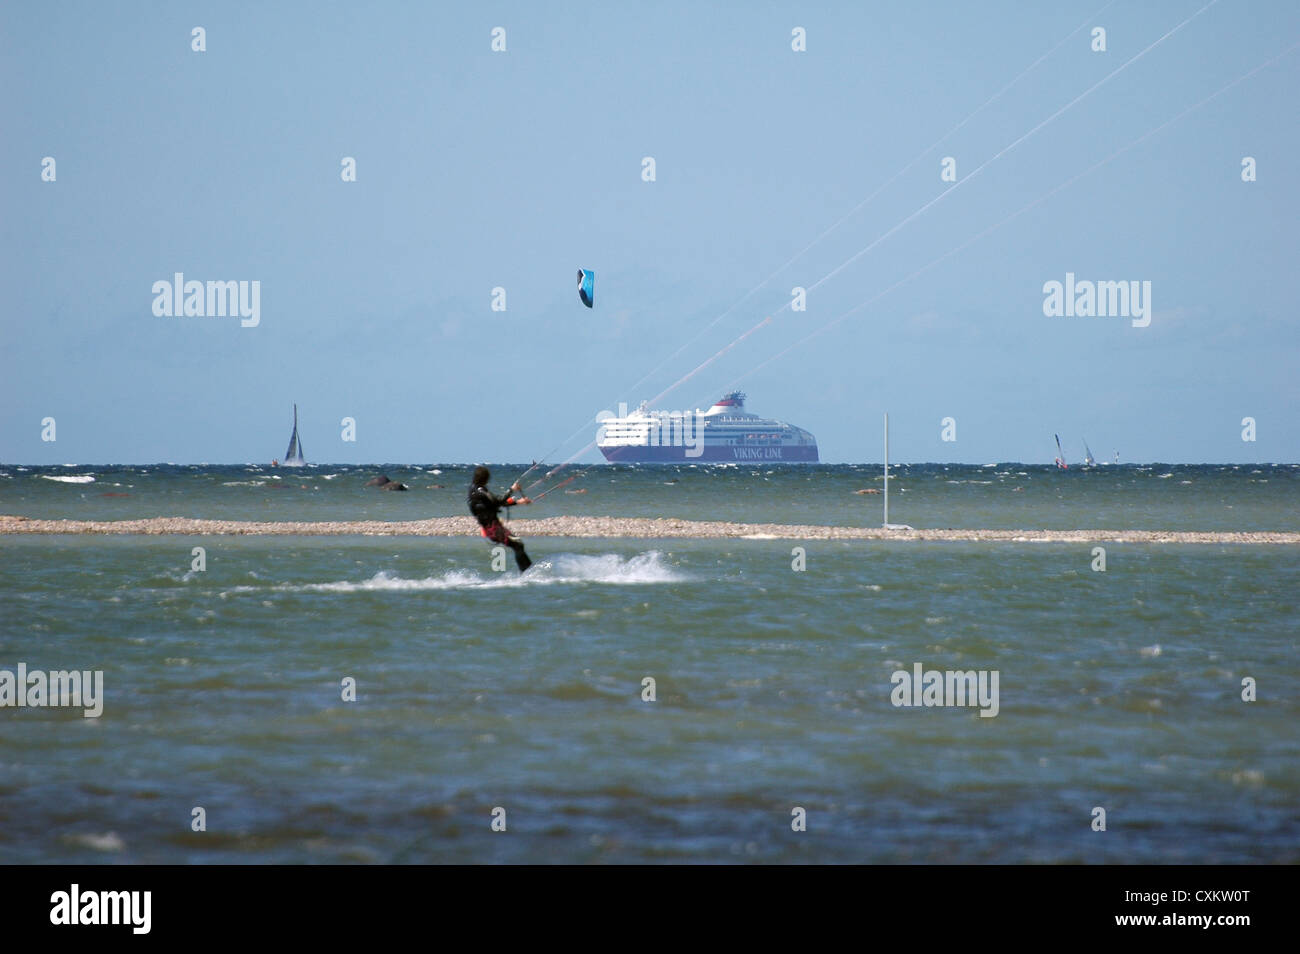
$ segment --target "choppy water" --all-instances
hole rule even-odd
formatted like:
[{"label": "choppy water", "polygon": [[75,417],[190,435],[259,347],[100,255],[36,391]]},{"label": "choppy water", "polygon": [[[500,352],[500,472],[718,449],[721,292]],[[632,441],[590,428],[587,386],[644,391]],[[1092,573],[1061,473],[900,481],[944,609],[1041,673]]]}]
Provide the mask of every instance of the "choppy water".
[{"label": "choppy water", "polygon": [[[1064,471],[1043,465],[993,464],[985,465],[903,465],[891,469],[890,519],[918,527],[1038,529],[1300,530],[1300,465],[1123,465]],[[248,466],[40,467],[0,466],[0,513],[46,518],[113,520],[160,516],[242,520],[405,520],[463,514],[470,466],[437,464],[422,466],[315,465],[299,469]],[[519,517],[574,515],[700,519],[823,525],[879,526],[882,514],[882,497],[855,493],[884,486],[879,465],[794,465],[759,467],[729,465],[572,467],[530,491],[534,496],[571,474],[577,478]],[[381,471],[412,488],[407,494],[365,488],[365,481]],[[503,489],[526,465],[494,465],[495,482]],[[546,473],[544,467],[527,478],[527,484]]]},{"label": "choppy water", "polygon": [[[1093,572],[1090,545],[807,542],[805,572],[791,570],[793,540],[532,540],[537,569],[525,577],[491,571],[489,548],[476,538],[0,537],[0,669],[104,669],[106,702],[99,720],[69,710],[0,708],[0,862],[762,861],[1153,862],[1300,861],[1300,666],[1300,547],[1107,545],[1107,571]],[[1002,467],[908,470],[890,516],[920,526],[1163,527],[1185,529],[1297,529],[1293,468],[1155,468],[1066,474]],[[398,519],[460,512],[465,469],[388,471],[416,488],[406,495],[361,490],[361,469],[306,470],[279,490],[244,470],[66,468],[33,472],[7,467],[0,481],[0,512],[42,517],[213,516],[265,519]],[[854,496],[873,471],[842,468],[711,472],[602,470],[582,479],[588,495],[551,495],[537,512],[878,524],[879,498]],[[894,708],[890,674],[919,662],[929,669],[996,669],[1000,674],[999,715],[982,719],[973,708]],[[1242,678],[1257,679],[1259,702],[1241,702]],[[807,809],[808,831],[790,831],[793,807]],[[207,832],[189,830],[194,806],[206,809]],[[1094,806],[1107,809],[1107,832],[1090,830]],[[343,678],[357,680],[357,702],[341,701]],[[506,809],[507,832],[489,830],[496,806]],[[206,547],[206,571],[191,570],[194,545]],[[656,679],[657,702],[641,701],[644,677]],[[87,472],[93,484],[43,480]]]}]

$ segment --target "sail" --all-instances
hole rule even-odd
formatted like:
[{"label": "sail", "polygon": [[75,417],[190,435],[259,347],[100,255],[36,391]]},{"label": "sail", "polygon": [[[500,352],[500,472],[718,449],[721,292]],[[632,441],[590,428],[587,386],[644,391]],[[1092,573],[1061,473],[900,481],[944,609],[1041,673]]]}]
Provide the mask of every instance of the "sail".
[{"label": "sail", "polygon": [[294,422],[293,429],[288,447],[286,451],[284,463],[288,465],[300,464],[304,463],[301,444],[298,433],[297,414],[296,403],[294,406]]},{"label": "sail", "polygon": [[1084,439],[1085,453],[1086,451],[1085,461],[1085,465],[1090,467],[1095,465],[1096,463],[1095,459],[1085,440]]},{"label": "sail", "polygon": [[1059,435],[1054,435],[1058,449],[1058,455],[1055,462],[1059,469],[1068,469],[1068,466],[1065,461],[1064,454],[1059,437]]},{"label": "sail", "polygon": [[578,292],[580,299],[585,306],[589,308],[594,308],[594,271],[587,269],[579,269],[577,275]]}]

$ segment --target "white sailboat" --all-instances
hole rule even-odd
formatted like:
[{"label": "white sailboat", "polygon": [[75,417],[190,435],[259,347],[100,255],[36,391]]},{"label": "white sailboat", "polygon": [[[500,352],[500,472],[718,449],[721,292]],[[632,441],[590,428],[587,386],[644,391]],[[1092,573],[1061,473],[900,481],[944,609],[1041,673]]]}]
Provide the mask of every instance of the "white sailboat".
[{"label": "white sailboat", "polygon": [[305,464],[298,432],[297,409],[295,402],[294,407],[294,424],[289,444],[285,454],[283,466],[301,466]]},{"label": "white sailboat", "polygon": [[1083,441],[1085,448],[1085,454],[1084,467],[1092,467],[1096,466],[1096,461],[1087,444],[1086,439]]}]

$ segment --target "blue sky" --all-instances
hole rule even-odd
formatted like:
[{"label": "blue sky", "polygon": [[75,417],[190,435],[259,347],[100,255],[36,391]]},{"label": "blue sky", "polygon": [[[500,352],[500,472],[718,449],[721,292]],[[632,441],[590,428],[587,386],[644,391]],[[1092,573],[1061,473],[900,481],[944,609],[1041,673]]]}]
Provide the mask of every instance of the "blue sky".
[{"label": "blue sky", "polygon": [[[699,406],[738,381],[754,409],[812,430],[827,462],[879,460],[881,412],[891,413],[891,455],[899,461],[1051,461],[1056,431],[1076,458],[1085,437],[1097,455],[1129,461],[1297,461],[1300,339],[1296,324],[1300,51],[1296,51],[780,359],[752,369],[1300,40],[1300,5],[1223,0],[969,181],[960,179],[1204,5],[1204,0],[1133,3],[1090,3],[743,4],[179,4],[7,3],[0,13],[0,212],[3,216],[0,462],[263,462],[283,454],[295,401],[309,460],[334,462],[521,461],[542,455],[601,411],[655,395],[770,313],[776,318],[660,403],[665,410]],[[236,318],[155,317],[152,285],[180,270],[188,279],[260,281],[261,324],[245,329]],[[1151,281],[1153,322],[1044,316],[1044,282],[1078,279]],[[776,269],[1081,24],[1090,25],[788,268]],[[945,189],[946,197],[809,294],[807,312],[785,310],[794,286],[810,287]],[[633,384],[765,279],[766,284],[634,393]],[[577,302],[577,267],[596,270],[596,309]],[[942,157],[956,158],[959,189],[939,178]],[[1106,28],[1107,52],[1091,51],[1090,26]],[[342,157],[356,158],[357,182],[340,180]],[[1241,181],[1242,157],[1256,158],[1258,181]],[[956,418],[957,441],[941,441],[941,419]],[[1240,440],[1245,416],[1257,420],[1257,442]],[[57,442],[41,441],[43,418],[56,418]],[[207,52],[191,51],[193,27],[205,28]],[[43,157],[55,157],[57,181],[41,181]],[[642,157],[655,157],[657,181],[642,181]],[[490,310],[495,286],[506,288],[507,311]],[[807,52],[791,50],[793,28],[806,29]],[[506,52],[490,50],[495,26],[506,29]],[[342,441],[342,418],[356,419],[356,442]],[[595,423],[558,458],[594,438]]]}]

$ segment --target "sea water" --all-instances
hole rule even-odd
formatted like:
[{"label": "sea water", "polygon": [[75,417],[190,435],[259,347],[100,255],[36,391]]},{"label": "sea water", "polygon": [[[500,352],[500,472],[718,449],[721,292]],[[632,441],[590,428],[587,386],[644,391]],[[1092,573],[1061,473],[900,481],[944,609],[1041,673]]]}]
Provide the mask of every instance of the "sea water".
[{"label": "sea water", "polygon": [[[1300,665],[1300,546],[1107,544],[1103,571],[1090,544],[703,539],[529,539],[534,570],[494,572],[490,547],[478,538],[14,536],[0,537],[0,669],[103,671],[103,714],[87,719],[79,708],[0,707],[0,862],[1300,862]],[[1297,530],[1295,467],[1115,467],[1080,473],[999,465],[903,468],[891,491],[891,519],[917,526]],[[0,468],[0,514],[105,519],[174,516],[267,520],[409,519],[462,513],[466,467],[388,468],[413,489],[402,495],[362,487],[374,468]],[[533,517],[558,513],[875,526],[880,520],[875,468],[683,468],[599,468],[538,504]],[[895,706],[894,679],[919,663],[923,669],[998,672],[998,714],[988,718],[975,706]]]}]

